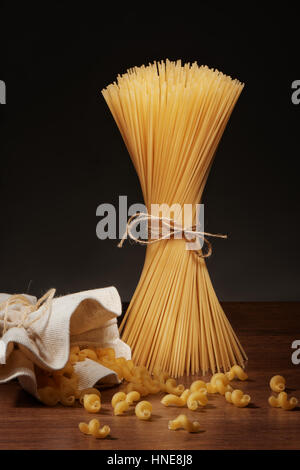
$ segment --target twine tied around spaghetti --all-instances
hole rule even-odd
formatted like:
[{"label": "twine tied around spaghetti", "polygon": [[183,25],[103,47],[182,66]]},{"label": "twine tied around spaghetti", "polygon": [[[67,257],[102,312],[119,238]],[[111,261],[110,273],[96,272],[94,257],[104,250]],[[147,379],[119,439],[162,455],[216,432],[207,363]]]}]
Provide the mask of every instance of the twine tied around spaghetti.
[{"label": "twine tied around spaghetti", "polygon": [[[174,220],[167,217],[160,217],[146,213],[140,212],[135,212],[128,220],[124,234],[118,245],[119,249],[122,247],[125,240],[128,236],[137,243],[143,245],[149,245],[167,239],[174,238],[176,234],[182,234],[184,239],[188,242],[192,242],[193,238],[201,241],[207,246],[207,250],[204,254],[201,247],[200,249],[196,248],[192,250],[198,257],[207,258],[212,254],[212,244],[206,237],[222,238],[226,239],[228,235],[218,234],[214,234],[207,232],[197,230],[197,226],[193,225],[184,227]],[[151,224],[151,235],[155,234],[155,238],[150,240],[143,240],[136,237],[132,232],[134,227],[144,221],[158,222],[161,224],[161,228],[167,229],[165,234],[160,234],[160,226],[153,228],[153,224]]]},{"label": "twine tied around spaghetti", "polygon": [[[49,309],[52,303],[56,290],[57,289],[52,288],[45,293],[36,303],[37,304],[32,304],[26,296],[22,294],[17,294],[13,295],[6,300],[0,304],[0,313],[4,308],[4,314],[3,318],[0,318],[3,322],[3,328],[1,337],[3,337],[7,330],[9,324],[9,328],[14,327],[20,328],[23,327],[26,329],[41,318]],[[16,304],[21,304],[21,309],[15,310],[16,313],[22,312],[22,317],[15,321],[9,321],[8,318],[10,311],[9,307]],[[40,314],[31,320],[27,321],[30,314],[38,310],[42,306]]]}]

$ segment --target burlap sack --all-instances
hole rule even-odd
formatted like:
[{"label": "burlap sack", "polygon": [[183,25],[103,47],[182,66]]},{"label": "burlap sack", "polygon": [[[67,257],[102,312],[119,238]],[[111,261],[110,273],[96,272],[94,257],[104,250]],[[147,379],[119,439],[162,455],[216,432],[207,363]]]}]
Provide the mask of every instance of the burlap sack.
[{"label": "burlap sack", "polygon": [[[117,290],[113,287],[91,290],[54,298],[55,290],[50,290],[45,297],[37,301],[36,297],[26,295],[12,296],[0,293],[0,384],[17,378],[24,389],[38,398],[36,377],[33,364],[48,370],[58,370],[64,367],[69,357],[70,345],[106,347],[114,347],[117,357],[122,356],[128,359],[132,358],[129,346],[120,340],[117,324],[117,318],[121,313],[121,301]],[[75,370],[79,377],[79,389],[91,387],[98,383],[104,386],[120,383],[115,372],[91,360],[87,359],[75,365]]]}]

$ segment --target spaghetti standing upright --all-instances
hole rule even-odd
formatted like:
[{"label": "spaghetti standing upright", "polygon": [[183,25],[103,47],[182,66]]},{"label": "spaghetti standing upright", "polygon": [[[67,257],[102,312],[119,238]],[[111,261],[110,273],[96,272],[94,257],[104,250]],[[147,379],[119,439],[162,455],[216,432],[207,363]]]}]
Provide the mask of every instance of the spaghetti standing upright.
[{"label": "spaghetti standing upright", "polygon": [[[181,61],[173,62],[167,61],[131,69],[102,91],[104,97],[119,128],[140,180],[145,204],[150,213],[151,204],[165,204],[169,206],[189,204],[195,207],[200,201],[216,150],[229,118],[243,87],[242,83],[206,66],[199,66],[195,63],[182,65]],[[204,374],[208,371],[227,370],[235,363],[244,364],[246,356],[214,292],[204,258],[196,256],[194,252],[186,249],[186,240],[173,238],[147,245],[145,264],[137,287],[121,325],[123,338],[132,348],[134,361],[152,370],[156,366],[166,370],[175,377],[200,371]],[[174,213],[174,220],[179,221],[181,214]],[[193,211],[194,224],[196,215]]]}]

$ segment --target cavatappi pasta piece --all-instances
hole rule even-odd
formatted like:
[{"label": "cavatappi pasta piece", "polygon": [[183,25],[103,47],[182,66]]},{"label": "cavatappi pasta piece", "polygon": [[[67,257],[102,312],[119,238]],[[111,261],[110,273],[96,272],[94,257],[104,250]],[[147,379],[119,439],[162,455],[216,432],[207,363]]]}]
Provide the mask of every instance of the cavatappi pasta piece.
[{"label": "cavatappi pasta piece", "polygon": [[100,422],[96,419],[92,419],[88,424],[83,422],[79,423],[79,430],[83,433],[89,435],[91,435],[97,438],[103,438],[108,437],[106,436],[110,434],[110,427],[107,425],[103,426],[100,430]]},{"label": "cavatappi pasta piece", "polygon": [[80,361],[84,360],[87,358],[91,359],[92,360],[97,361],[98,359],[97,355],[95,351],[89,348],[85,348],[87,349],[83,349],[78,353],[79,359]]},{"label": "cavatappi pasta piece", "polygon": [[135,383],[131,382],[127,384],[126,391],[128,393],[132,391],[135,391],[139,392],[141,397],[144,397],[150,394],[148,390],[144,385],[140,383]]},{"label": "cavatappi pasta piece", "polygon": [[127,362],[125,358],[124,357],[120,357],[116,359],[116,365],[120,367],[122,372],[122,376],[129,382],[133,380],[134,380],[134,376],[131,371],[127,364]]},{"label": "cavatappi pasta piece", "polygon": [[73,406],[75,405],[75,401],[76,399],[75,395],[64,395],[60,394],[60,400],[59,398],[60,403],[64,406]]},{"label": "cavatappi pasta piece", "polygon": [[209,382],[206,385],[207,392],[210,394],[214,394],[218,393],[218,391],[216,385],[214,385]]},{"label": "cavatappi pasta piece", "polygon": [[161,384],[159,381],[155,380],[153,380],[149,377],[145,377],[143,383],[143,384],[146,388],[150,394],[156,394],[161,391]]},{"label": "cavatappi pasta piece", "polygon": [[73,365],[79,361],[79,359],[78,354],[72,353],[71,355],[70,353],[69,360],[72,365]]},{"label": "cavatappi pasta piece", "polygon": [[76,374],[73,374],[72,377],[68,378],[64,376],[58,376],[60,375],[53,376],[54,381],[55,381],[58,388],[61,396],[65,397],[73,395],[76,397],[77,396],[78,384],[78,378]]},{"label": "cavatappi pasta piece", "polygon": [[243,393],[243,391],[237,389],[231,392],[229,391],[228,390],[225,394],[226,401],[233,404],[238,407],[245,407],[250,403],[251,397],[248,395]]},{"label": "cavatappi pasta piece", "polygon": [[172,394],[168,394],[163,397],[161,401],[161,403],[165,406],[174,406],[181,407],[186,406],[188,398],[190,394],[190,391],[191,390],[187,389],[179,396]]},{"label": "cavatappi pasta piece", "polygon": [[229,380],[224,373],[215,373],[211,378],[210,384],[211,383],[212,385],[216,385],[216,381],[218,380],[222,381],[223,384],[226,385],[229,383]]},{"label": "cavatappi pasta piece", "polygon": [[270,386],[271,390],[278,393],[284,391],[285,389],[286,382],[284,377],[279,375],[276,375],[272,377],[270,381]]},{"label": "cavatappi pasta piece", "polygon": [[115,407],[118,402],[126,400],[126,393],[122,392],[118,392],[113,395],[111,402],[112,407],[115,408]]},{"label": "cavatappi pasta piece", "polygon": [[49,386],[55,388],[57,387],[55,382],[53,378],[45,374],[37,374],[37,387],[39,388],[43,388],[47,386]]},{"label": "cavatappi pasta piece", "polygon": [[189,432],[199,432],[200,430],[200,423],[197,421],[193,421],[195,422],[190,421],[186,415],[182,414],[181,413],[178,417],[173,420],[169,421],[168,426],[169,430],[176,430],[182,428],[188,431]]},{"label": "cavatappi pasta piece", "polygon": [[96,348],[96,353],[99,359],[103,359],[103,358],[111,361],[115,361],[116,357],[115,356],[115,350],[112,348]]},{"label": "cavatappi pasta piece", "polygon": [[171,378],[168,372],[166,372],[161,370],[157,367],[155,367],[153,371],[153,375],[154,379],[161,383],[161,384],[165,384],[168,379]]},{"label": "cavatappi pasta piece", "polygon": [[248,376],[245,372],[242,367],[238,365],[235,365],[231,367],[230,371],[225,374],[229,381],[231,381],[235,378],[237,377],[238,379],[242,381],[247,380]]},{"label": "cavatappi pasta piece", "polygon": [[131,405],[135,402],[139,401],[140,399],[140,393],[136,391],[130,391],[126,396],[126,400],[129,405]]},{"label": "cavatappi pasta piece", "polygon": [[227,391],[231,391],[233,390],[231,386],[229,385],[229,381],[225,374],[221,373],[217,373],[212,376],[212,377],[209,385],[206,386],[208,393],[218,393],[224,396]]},{"label": "cavatappi pasta piece", "polygon": [[99,395],[95,394],[85,394],[83,398],[83,403],[85,410],[89,412],[90,413],[96,413],[100,411],[101,407],[101,403]]},{"label": "cavatappi pasta piece", "polygon": [[70,354],[78,354],[80,351],[80,347],[76,345],[77,346],[71,346],[70,349]]},{"label": "cavatappi pasta piece", "polygon": [[192,393],[200,389],[205,389],[207,388],[207,384],[203,381],[201,380],[197,380],[193,382],[190,387],[190,392]]},{"label": "cavatappi pasta piece", "polygon": [[84,396],[87,394],[94,394],[98,395],[99,399],[101,399],[101,393],[98,389],[94,388],[85,388],[87,389],[82,389],[79,393],[78,398],[81,405],[85,404],[84,403]]},{"label": "cavatappi pasta piece", "polygon": [[199,406],[206,406],[208,402],[207,393],[206,387],[205,388],[199,389],[194,392],[190,394],[187,400],[187,406],[190,410],[195,411]]},{"label": "cavatappi pasta piece", "polygon": [[53,387],[49,386],[47,386],[37,390],[38,395],[40,399],[45,405],[50,406],[55,406],[58,402],[60,398],[60,394],[59,394],[58,390]]},{"label": "cavatappi pasta piece", "polygon": [[177,383],[175,379],[169,378],[171,379],[167,379],[166,383],[162,386],[162,390],[169,394],[173,394],[179,396],[182,394],[185,388],[183,384],[181,384],[177,385]]},{"label": "cavatappi pasta piece", "polygon": [[297,405],[298,403],[298,399],[292,396],[289,400],[286,392],[280,392],[277,397],[271,396],[269,397],[268,401],[270,405],[270,406],[275,407],[281,408],[285,410],[290,410],[294,409]]},{"label": "cavatappi pasta piece", "polygon": [[218,379],[217,379],[215,384],[218,393],[224,396],[227,391],[232,392],[233,390],[233,388],[229,385],[231,384],[224,385],[224,382],[222,380]]},{"label": "cavatappi pasta piece", "polygon": [[128,412],[129,407],[129,403],[125,400],[121,401],[118,401],[114,407],[114,415],[118,416],[123,415],[127,410]]},{"label": "cavatappi pasta piece", "polygon": [[70,348],[69,361],[72,365],[73,365],[80,360],[79,359],[78,355],[80,351],[80,350],[79,346],[73,346]]},{"label": "cavatappi pasta piece", "polygon": [[138,418],[142,420],[149,420],[151,417],[152,409],[152,405],[150,402],[146,401],[141,401],[136,405],[135,409],[135,413]]},{"label": "cavatappi pasta piece", "polygon": [[143,383],[146,378],[150,378],[151,379],[149,371],[147,370],[145,366],[137,366],[132,370],[133,377],[132,381],[135,382],[139,383]]}]

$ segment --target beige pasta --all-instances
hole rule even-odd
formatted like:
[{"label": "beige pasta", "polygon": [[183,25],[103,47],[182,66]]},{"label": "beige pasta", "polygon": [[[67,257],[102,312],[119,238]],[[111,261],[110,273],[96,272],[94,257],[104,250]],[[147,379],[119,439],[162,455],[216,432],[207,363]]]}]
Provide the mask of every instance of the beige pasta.
[{"label": "beige pasta", "polygon": [[[145,204],[150,215],[152,204],[178,205],[170,219],[182,224],[184,203],[192,205],[191,226],[196,222],[196,204],[200,202],[213,160],[221,138],[234,107],[243,88],[243,84],[220,72],[207,67],[166,60],[139,67],[134,67],[118,77],[116,81],[101,91],[120,131],[140,180]],[[246,356],[216,296],[205,264],[204,253],[186,249],[186,239],[170,239],[147,245],[145,265],[138,285],[120,327],[124,341],[132,347],[134,362],[146,366],[151,372],[156,365],[175,377],[209,371],[228,370],[235,363],[243,364]],[[170,217],[168,211],[161,210],[161,216]]]},{"label": "beige pasta", "polygon": [[147,377],[147,378],[144,379],[143,384],[146,388],[150,394],[156,394],[161,391],[161,384],[160,382],[156,380],[152,380],[152,379]]},{"label": "beige pasta", "polygon": [[177,383],[175,379],[169,378],[171,379],[167,379],[166,383],[163,385],[162,383],[162,390],[167,393],[172,394],[179,396],[182,394],[185,388],[183,384],[181,384],[177,385]]},{"label": "beige pasta", "polygon": [[236,364],[235,365],[231,367],[230,371],[226,373],[226,376],[229,380],[230,381],[234,380],[236,377],[240,380],[242,381],[247,380],[248,376],[245,372],[242,367]]},{"label": "beige pasta", "polygon": [[97,355],[95,351],[89,348],[87,348],[79,351],[78,356],[79,356],[79,360],[84,360],[87,358],[91,359],[92,360],[97,361],[98,359]]},{"label": "beige pasta", "polygon": [[205,389],[207,388],[207,384],[204,381],[200,380],[196,380],[191,384],[190,389],[191,392],[194,392],[200,389]]},{"label": "beige pasta", "polygon": [[270,396],[268,400],[270,405],[273,407],[281,408],[285,410],[292,410],[296,407],[298,403],[298,399],[292,396],[289,400],[286,392],[280,392],[278,396],[277,397],[271,396]]},{"label": "beige pasta", "polygon": [[168,394],[163,397],[161,401],[161,403],[165,406],[176,406],[181,407],[186,406],[188,398],[190,394],[190,391],[191,390],[187,389],[179,396],[172,394]]},{"label": "beige pasta", "polygon": [[214,394],[218,393],[218,391],[217,386],[212,384],[213,383],[208,382],[206,385],[207,392],[210,394]]},{"label": "beige pasta", "polygon": [[99,394],[85,394],[83,398],[83,403],[85,410],[89,412],[90,413],[96,413],[100,411],[101,407],[101,403],[100,398],[98,395]]},{"label": "beige pasta", "polygon": [[224,373],[217,373],[212,376],[210,383],[206,384],[206,388],[208,393],[213,393],[211,394],[218,393],[224,396],[227,391],[231,391],[233,390],[229,383],[229,380]]},{"label": "beige pasta", "polygon": [[194,392],[190,394],[187,400],[187,406],[190,410],[194,411],[198,409],[199,406],[206,406],[208,402],[207,394],[207,390],[203,388],[199,389]]},{"label": "beige pasta", "polygon": [[75,404],[76,399],[75,395],[64,395],[60,394],[60,403],[64,406],[74,406]]},{"label": "beige pasta", "polygon": [[133,382],[143,383],[143,382],[145,379],[150,377],[150,373],[149,372],[145,366],[137,366],[133,369],[132,373],[134,378],[133,377]]},{"label": "beige pasta", "polygon": [[128,412],[129,407],[129,403],[125,400],[123,401],[119,401],[115,404],[114,409],[114,415],[118,416],[123,415],[127,410]]},{"label": "beige pasta", "polygon": [[53,387],[49,386],[46,386],[46,387],[38,389],[37,391],[40,399],[45,405],[50,406],[54,406],[58,403],[60,399],[60,395],[58,391]]},{"label": "beige pasta", "polygon": [[142,420],[149,420],[151,417],[152,409],[152,405],[150,402],[146,401],[141,401],[136,405],[135,409],[135,413],[138,418]]},{"label": "beige pasta", "polygon": [[84,396],[87,394],[96,394],[101,400],[101,393],[98,389],[94,388],[85,388],[87,389],[82,389],[79,393],[78,398],[81,405],[85,404],[84,403]]},{"label": "beige pasta", "polygon": [[132,391],[126,394],[126,400],[129,405],[131,405],[135,402],[140,400],[140,393],[136,391]]},{"label": "beige pasta", "polygon": [[141,397],[144,397],[150,394],[148,390],[144,385],[140,383],[135,383],[131,382],[127,384],[126,391],[128,393],[132,391],[135,391],[139,392]]},{"label": "beige pasta", "polygon": [[112,407],[115,408],[115,407],[118,402],[126,400],[126,393],[122,392],[118,392],[113,395],[111,402]]},{"label": "beige pasta", "polygon": [[233,404],[238,407],[245,407],[250,403],[251,397],[248,395],[243,393],[243,391],[237,389],[232,392],[228,391],[225,393],[225,397],[228,402]]},{"label": "beige pasta", "polygon": [[171,378],[168,372],[164,371],[161,371],[158,367],[154,367],[153,374],[154,379],[158,381],[162,384],[165,384],[168,379]]},{"label": "beige pasta", "polygon": [[163,371],[158,367],[155,366],[153,370],[153,376],[155,380],[158,380],[158,382],[165,384],[167,380],[171,378],[169,373],[165,371]]},{"label": "beige pasta", "polygon": [[286,382],[284,377],[279,375],[276,375],[272,377],[270,381],[270,386],[271,390],[278,393],[284,391],[285,389]]},{"label": "beige pasta", "polygon": [[169,430],[175,430],[180,429],[182,428],[191,433],[200,431],[200,424],[197,420],[193,422],[188,419],[186,415],[182,414],[178,416],[173,420],[169,421],[168,426]]},{"label": "beige pasta", "polygon": [[107,425],[103,426],[100,430],[100,423],[98,419],[92,419],[88,424],[86,423],[79,423],[79,430],[83,433],[89,435],[91,435],[97,438],[101,438],[102,439],[106,437],[110,434],[110,427]]}]

